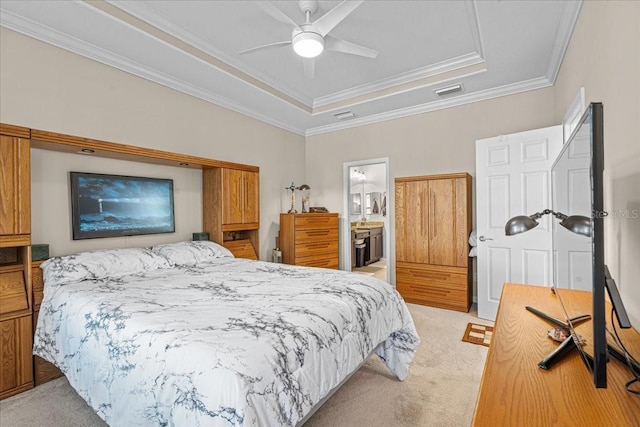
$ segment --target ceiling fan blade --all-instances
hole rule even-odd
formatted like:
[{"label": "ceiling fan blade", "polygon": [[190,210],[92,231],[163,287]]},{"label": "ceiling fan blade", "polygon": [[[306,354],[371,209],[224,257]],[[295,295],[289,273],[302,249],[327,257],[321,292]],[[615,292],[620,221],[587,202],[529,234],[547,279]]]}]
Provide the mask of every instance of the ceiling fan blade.
[{"label": "ceiling fan blade", "polygon": [[303,62],[304,68],[305,77],[310,80],[314,79],[315,69],[315,59],[313,58],[303,58]]},{"label": "ceiling fan blade", "polygon": [[325,49],[350,54],[361,56],[369,58],[374,59],[376,58],[379,52],[375,50],[356,44],[330,36],[325,36]]},{"label": "ceiling fan blade", "polygon": [[335,7],[316,20],[313,24],[322,36],[326,36],[330,31],[359,6],[365,1],[363,0],[357,1],[343,1]]},{"label": "ceiling fan blade", "polygon": [[239,52],[239,54],[244,54],[256,51],[258,50],[275,48],[282,47],[287,45],[291,45],[292,41],[279,41],[281,42],[276,42],[252,48]]},{"label": "ceiling fan blade", "polygon": [[263,7],[264,11],[278,21],[292,28],[292,30],[299,27],[297,23],[273,4],[269,1],[263,3]]}]

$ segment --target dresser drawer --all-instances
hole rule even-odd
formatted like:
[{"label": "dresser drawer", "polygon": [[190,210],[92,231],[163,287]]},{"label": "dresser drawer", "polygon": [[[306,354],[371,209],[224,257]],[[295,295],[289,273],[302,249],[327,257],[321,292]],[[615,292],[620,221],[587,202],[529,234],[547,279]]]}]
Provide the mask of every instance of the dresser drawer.
[{"label": "dresser drawer", "polygon": [[338,216],[336,215],[309,214],[307,215],[296,216],[295,223],[296,235],[299,230],[310,229],[325,229],[332,228],[337,230],[338,226]]},{"label": "dresser drawer", "polygon": [[296,244],[295,247],[295,251],[296,265],[299,259],[310,256],[317,255],[323,255],[327,257],[338,257],[338,242],[339,241],[335,240],[331,241],[308,243]]},{"label": "dresser drawer", "polygon": [[231,252],[237,258],[243,258],[255,260],[258,260],[258,258],[253,246],[253,245],[249,239],[243,239],[241,240],[232,240],[223,242],[223,246]]},{"label": "dresser drawer", "polygon": [[296,265],[313,267],[334,269],[338,269],[339,265],[338,257],[320,257],[314,256],[312,257],[308,257],[300,258],[296,260]]},{"label": "dresser drawer", "polygon": [[318,229],[310,229],[296,230],[295,237],[295,242],[296,244],[312,242],[329,241],[338,241],[338,228],[320,228]]},{"label": "dresser drawer", "polygon": [[462,290],[466,292],[468,285],[468,269],[464,267],[437,266],[399,262],[396,265],[396,277],[398,282],[417,284],[440,284],[453,288]]},{"label": "dresser drawer", "polygon": [[469,308],[468,299],[468,293],[466,288],[464,289],[436,283],[432,283],[427,285],[402,282],[401,280],[397,279],[396,286],[397,290],[406,301],[411,303],[424,304],[431,306],[467,312]]},{"label": "dresser drawer", "polygon": [[0,271],[0,315],[12,314],[29,309],[29,304],[27,286],[25,282],[24,271],[21,266],[3,267]]}]

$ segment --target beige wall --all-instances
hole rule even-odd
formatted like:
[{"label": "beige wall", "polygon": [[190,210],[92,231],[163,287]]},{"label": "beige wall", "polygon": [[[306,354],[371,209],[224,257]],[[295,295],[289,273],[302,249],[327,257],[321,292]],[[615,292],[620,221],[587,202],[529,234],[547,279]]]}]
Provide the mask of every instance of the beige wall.
[{"label": "beige wall", "polygon": [[[268,259],[268,249],[274,247],[284,186],[291,181],[302,182],[304,178],[304,138],[300,136],[98,63],[2,28],[0,35],[0,121],[28,127],[236,162],[260,166],[261,176],[261,259]],[[199,174],[171,167],[161,168],[131,163],[125,165],[105,159],[61,155],[34,149],[33,200],[34,243],[50,243],[52,254],[57,255],[104,247],[130,246],[188,239],[192,233],[201,229],[201,203],[201,182]],[[176,179],[176,205],[177,233],[170,235],[149,236],[145,238],[107,239],[73,242],[68,226],[67,172],[73,170],[91,172],[123,172],[135,175],[166,177]]]},{"label": "beige wall", "polygon": [[[312,203],[343,214],[342,166],[344,162],[389,157],[390,181],[399,176],[465,171],[475,175],[475,140],[488,137],[558,124],[579,88],[585,86],[588,101],[601,101],[605,104],[606,194],[608,209],[631,214],[640,207],[640,119],[640,29],[640,2],[587,1],[584,5],[561,70],[554,87],[306,138],[302,137],[246,117],[4,29],[0,32],[0,122],[256,165],[261,167],[261,258],[266,260],[278,228],[278,215],[283,205],[283,186],[292,181],[308,183],[312,189]],[[68,220],[68,196],[62,196],[66,188],[66,172],[84,165],[92,171],[130,170],[128,166],[101,159],[90,162],[34,149],[34,162],[34,217],[34,242],[52,243],[52,253],[59,254],[120,243],[104,240],[89,243],[71,242],[69,229],[50,231]],[[607,259],[638,325],[640,305],[640,263],[635,261],[640,250],[640,220],[620,216],[607,221]],[[200,209],[198,175],[172,168],[148,169],[135,165],[140,174],[173,177],[184,201],[177,208],[178,230],[174,240],[182,240],[201,227],[200,216],[192,214]],[[147,244],[148,238],[131,238],[124,245]],[[393,206],[390,202],[391,230],[393,234]],[[40,212],[57,216],[40,218]]]},{"label": "beige wall", "polygon": [[[390,189],[388,201],[390,248],[388,259],[392,283],[395,283],[394,263],[395,259],[395,233],[393,183],[396,177],[458,172],[468,172],[475,178],[475,140],[484,138],[550,126],[555,124],[551,107],[553,101],[553,88],[548,88],[427,113],[421,114],[340,131],[308,137],[306,143],[307,180],[312,189],[313,199],[334,212],[340,212],[340,218],[348,218],[343,210],[343,179],[342,174],[343,162],[389,157]],[[341,246],[341,261],[343,256],[344,246]],[[473,222],[475,227],[475,210],[474,206]]]},{"label": "beige wall", "polygon": [[636,328],[640,328],[640,241],[640,2],[630,1],[585,1],[568,50],[554,88],[555,122],[559,123],[565,111],[580,87],[584,87],[587,102],[603,102],[604,108],[605,182],[605,209],[611,214],[605,220],[606,261],[623,295],[626,307]]},{"label": "beige wall", "polygon": [[[604,103],[605,119],[605,194],[607,210],[617,213],[606,221],[607,262],[618,282],[635,325],[640,325],[640,264],[637,260],[640,248],[640,121],[640,2],[618,1],[586,1],[584,5],[555,85],[551,88],[528,92],[463,106],[310,137],[306,141],[307,180],[318,198],[331,210],[343,213],[342,166],[344,162],[389,156],[391,184],[395,177],[450,172],[466,171],[475,176],[475,140],[483,138],[560,124],[565,113],[580,87],[585,87],[587,102],[600,101]],[[393,243],[393,217],[391,217],[391,238]],[[389,264],[393,266],[393,245]]]}]

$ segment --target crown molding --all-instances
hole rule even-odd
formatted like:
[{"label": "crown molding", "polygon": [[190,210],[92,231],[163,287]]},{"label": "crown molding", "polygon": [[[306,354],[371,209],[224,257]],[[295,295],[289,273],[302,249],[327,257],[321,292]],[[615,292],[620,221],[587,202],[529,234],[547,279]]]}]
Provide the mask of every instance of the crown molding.
[{"label": "crown molding", "polygon": [[305,132],[303,128],[294,127],[259,113],[221,95],[208,91],[147,67],[141,65],[136,62],[92,45],[86,42],[20,16],[6,10],[2,10],[0,21],[1,26],[41,41],[134,75],[209,102],[219,106],[303,136]]},{"label": "crown molding", "polygon": [[[151,6],[142,2],[122,1],[108,1],[109,4],[153,26],[159,30],[166,33],[223,62],[231,67],[260,81],[266,85],[293,98],[311,108],[313,99],[304,94],[296,91],[290,87],[284,86],[273,79],[258,71],[242,63],[232,56],[218,49],[207,41],[191,32],[186,30],[164,16]],[[234,77],[244,80],[239,74]]]},{"label": "crown molding", "polygon": [[[475,4],[476,0],[464,0],[472,40],[474,47],[474,51],[461,56],[397,75],[368,84],[359,86],[314,99],[312,106],[314,110],[324,106],[336,103],[342,103],[356,97],[360,97],[404,84],[422,80],[440,74],[445,73],[484,62],[484,50],[479,28],[479,23]],[[417,84],[417,88],[424,85]]]},{"label": "crown molding", "polygon": [[552,86],[552,83],[546,77],[542,77],[526,81],[485,90],[424,104],[399,109],[387,112],[354,119],[343,122],[326,125],[308,129],[305,134],[305,137],[326,133],[342,130],[410,116],[448,108],[454,107],[518,93]]},{"label": "crown molding", "polygon": [[[378,98],[375,93],[381,91],[408,83],[416,82],[416,88],[424,85],[419,81],[441,74],[460,69],[465,67],[483,63],[484,59],[475,52],[465,55],[418,69],[396,75],[390,78],[381,80],[368,84],[352,88],[314,99],[313,106],[314,110],[324,106],[351,100],[358,97],[369,95],[373,95],[372,99]],[[359,103],[372,100],[366,97],[365,101],[360,101]]]},{"label": "crown molding", "polygon": [[560,19],[559,29],[554,40],[548,66],[545,74],[551,83],[555,83],[558,74],[560,69],[574,29],[578,20],[583,3],[583,0],[572,2],[566,2]]},{"label": "crown molding", "polygon": [[[306,120],[287,123],[266,115],[212,91],[204,89],[144,65],[32,20],[23,17],[3,8],[0,17],[0,25],[14,31],[156,83],[285,130],[303,136],[311,136],[443,109],[550,86],[554,84],[584,1],[575,2],[567,2],[560,18],[561,23],[553,45],[545,76],[539,78],[473,93],[463,94],[432,102],[316,127],[307,128]],[[404,84],[409,86],[418,79],[428,78],[467,66],[484,62],[482,42],[478,28],[475,0],[466,0],[467,14],[470,21],[476,51],[460,57],[372,83],[316,99],[313,103],[314,108],[344,100],[351,100],[360,95]],[[180,41],[169,45],[198,60],[203,60],[179,47],[183,43],[190,44],[203,53],[223,62],[219,57],[225,56],[207,42],[167,21],[158,14],[148,19],[139,18],[137,14],[131,16],[140,23],[140,27],[133,25],[134,30],[146,32],[151,38],[155,35],[144,31],[145,25],[150,25],[162,33],[168,28],[167,36]],[[271,96],[283,105],[296,107],[288,101],[254,84],[253,88]],[[106,6],[121,9],[123,14],[128,14],[129,4],[123,9],[118,2],[107,2]],[[212,60],[208,65],[249,84],[242,76],[232,74],[215,66]],[[111,15],[100,8],[96,8],[97,13],[104,13],[112,19],[117,19],[116,15]],[[94,7],[91,3],[80,1],[86,7]],[[415,83],[411,90],[425,86]],[[290,96],[290,91],[282,90],[283,94]],[[129,21],[122,24],[132,26]],[[271,87],[271,83],[263,82],[267,86]],[[326,114],[329,110],[317,114]],[[138,10],[133,5],[131,10]],[[256,74],[252,71],[251,78]]]}]

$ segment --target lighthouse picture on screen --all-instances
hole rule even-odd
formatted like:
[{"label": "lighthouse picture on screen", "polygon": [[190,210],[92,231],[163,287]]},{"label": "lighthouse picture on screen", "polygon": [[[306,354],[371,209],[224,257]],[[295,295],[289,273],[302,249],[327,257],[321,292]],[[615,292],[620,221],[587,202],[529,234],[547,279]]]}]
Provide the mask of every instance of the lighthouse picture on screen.
[{"label": "lighthouse picture on screen", "polygon": [[175,231],[173,191],[173,180],[153,178],[74,172],[70,172],[73,240],[164,233],[171,233]]}]

